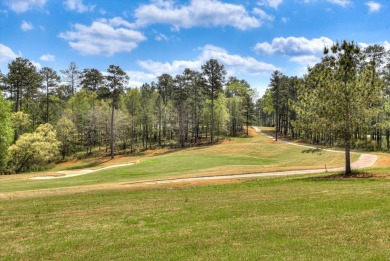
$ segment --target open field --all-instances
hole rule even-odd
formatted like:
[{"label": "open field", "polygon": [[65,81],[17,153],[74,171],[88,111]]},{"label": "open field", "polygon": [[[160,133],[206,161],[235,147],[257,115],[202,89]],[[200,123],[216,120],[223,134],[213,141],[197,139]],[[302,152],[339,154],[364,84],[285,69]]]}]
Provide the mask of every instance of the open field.
[{"label": "open field", "polygon": [[[66,169],[72,169],[80,166],[80,161],[73,164],[62,165],[53,171],[46,173],[23,174],[8,176],[0,176],[0,194],[6,192],[45,189],[74,186],[79,186],[125,182],[165,178],[186,177],[266,172],[286,170],[321,169],[336,167],[344,166],[344,154],[324,151],[320,154],[316,153],[302,153],[303,148],[286,144],[282,142],[275,142],[251,130],[252,138],[236,138],[215,146],[205,146],[169,151],[165,150],[153,155],[129,157],[119,157],[114,164],[120,164],[132,162],[140,162],[135,165],[100,171],[77,177],[53,180],[29,180],[34,176],[50,175],[59,176],[54,171]],[[111,162],[107,161],[93,168],[105,166]],[[352,154],[352,162],[358,158],[359,154]],[[92,162],[88,161],[83,164],[87,166]]]},{"label": "open field", "polygon": [[[197,176],[260,172],[272,170],[307,169],[342,166],[344,158],[342,153],[326,152],[315,154],[301,153],[302,147],[276,142],[253,133],[253,138],[239,138],[214,146],[207,146],[174,151],[161,151],[155,155],[131,157],[118,157],[114,162],[118,164],[140,161],[135,165],[101,171],[71,178],[47,180],[31,180],[27,178],[40,175],[53,175],[53,173],[34,173],[0,177],[0,232],[0,260],[215,260],[388,260],[390,254],[390,157],[383,152],[374,167],[366,170],[360,178],[344,178],[333,173],[250,179],[185,182],[172,184],[134,185],[134,181],[172,177]],[[69,163],[58,166],[56,170],[71,169],[90,164],[75,162],[76,167]],[[109,166],[109,162],[92,166],[96,168]],[[357,160],[358,154],[353,154],[353,160]]]},{"label": "open field", "polygon": [[167,187],[162,186],[146,189],[133,190],[125,188],[105,191],[95,191],[56,196],[27,197],[2,201],[0,215],[2,236],[0,240],[0,260],[106,260],[110,259],[135,260],[274,260],[368,260],[387,260],[390,256],[390,179],[351,179],[339,181],[323,178],[301,176],[285,178],[266,178],[222,185]]}]

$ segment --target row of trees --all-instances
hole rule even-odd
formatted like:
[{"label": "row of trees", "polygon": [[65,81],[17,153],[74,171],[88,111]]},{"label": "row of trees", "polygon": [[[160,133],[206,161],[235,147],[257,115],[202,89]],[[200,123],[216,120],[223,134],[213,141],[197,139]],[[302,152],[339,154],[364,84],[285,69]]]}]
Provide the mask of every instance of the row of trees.
[{"label": "row of trees", "polygon": [[[211,59],[202,66],[200,72],[188,69],[175,76],[163,74],[158,77],[157,82],[146,83],[139,88],[128,87],[129,76],[118,66],[110,65],[105,74],[93,68],[80,71],[74,62],[65,70],[61,70],[62,78],[53,69],[45,67],[38,71],[28,59],[17,58],[9,64],[9,72],[1,77],[1,88],[4,95],[0,95],[0,123],[3,127],[0,132],[0,170],[23,171],[53,162],[60,153],[63,159],[81,151],[89,154],[96,150],[103,150],[113,158],[116,151],[131,152],[159,147],[195,145],[204,142],[214,143],[220,136],[248,134],[248,127],[253,122],[257,125],[276,126],[276,140],[280,134],[296,139],[301,139],[328,146],[343,145],[346,152],[346,172],[351,173],[349,154],[350,148],[359,147],[382,149],[383,140],[390,151],[390,55],[382,46],[374,45],[361,50],[355,43],[343,41],[325,49],[321,62],[310,68],[304,77],[289,77],[278,71],[273,72],[269,87],[263,96],[254,103],[255,92],[246,81],[231,77],[226,79],[225,67],[216,60]],[[38,151],[27,144],[43,146],[48,153],[38,161],[39,153],[24,154],[20,151]],[[52,131],[58,142],[47,138],[52,136]]]},{"label": "row of trees", "polygon": [[88,155],[95,150],[103,150],[113,158],[116,151],[130,152],[164,146],[183,146],[205,142],[213,143],[221,136],[230,135],[237,136],[246,131],[254,118],[255,106],[254,102],[255,92],[246,81],[231,77],[227,80],[224,66],[214,59],[207,61],[201,68],[201,72],[185,69],[182,74],[174,76],[163,74],[159,76],[157,82],[147,83],[138,88],[128,87],[129,76],[118,66],[110,65],[105,74],[94,68],[79,70],[74,62],[65,70],[61,70],[62,77],[53,69],[45,67],[38,71],[28,59],[18,57],[8,65],[9,71],[6,75],[1,75],[1,87],[2,93],[0,106],[5,107],[1,111],[4,115],[0,120],[4,130],[0,135],[2,150],[0,169],[11,171],[22,171],[37,167],[43,163],[37,159],[15,163],[10,159],[17,157],[15,146],[22,147],[20,140],[28,140],[32,134],[43,133],[42,128],[48,133],[54,132],[58,142],[49,142],[57,153],[53,152],[49,153],[52,157],[46,157],[46,163],[53,162],[60,155],[63,159],[84,150]]},{"label": "row of trees", "polygon": [[362,51],[355,43],[345,41],[341,43],[335,43],[332,47],[324,49],[324,55],[320,63],[308,69],[308,73],[301,78],[284,76],[280,71],[275,71],[272,75],[270,85],[264,96],[257,101],[260,124],[275,126],[276,134],[276,139],[281,135],[304,139],[313,143],[329,146],[338,145],[344,146],[346,159],[346,173],[351,174],[350,159],[350,150],[354,147],[370,148],[374,145],[374,149],[382,149],[383,137],[386,141],[386,149],[390,151],[390,52],[385,50],[383,46],[377,45],[369,46]]}]

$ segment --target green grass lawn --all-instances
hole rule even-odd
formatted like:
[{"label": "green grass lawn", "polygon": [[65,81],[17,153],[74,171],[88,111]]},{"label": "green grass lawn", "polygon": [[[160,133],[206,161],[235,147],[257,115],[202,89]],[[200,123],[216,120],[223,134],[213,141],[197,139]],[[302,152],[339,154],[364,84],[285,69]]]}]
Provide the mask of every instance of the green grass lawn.
[{"label": "green grass lawn", "polygon": [[237,184],[211,185],[196,187],[144,190],[131,190],[125,186],[121,189],[52,196],[46,195],[1,200],[0,213],[0,260],[7,260],[280,260],[389,260],[390,253],[390,179],[358,179],[334,180],[301,176],[299,177],[268,178],[245,181]]},{"label": "green grass lawn", "polygon": [[[51,180],[5,179],[0,179],[0,193],[15,191],[44,189],[61,187],[78,186],[109,183],[138,181],[140,180],[209,175],[232,174],[267,172],[281,170],[324,168],[326,163],[327,168],[334,167],[343,166],[344,162],[344,157],[343,153],[325,152],[318,154],[302,153],[303,148],[279,142],[273,142],[269,139],[263,136],[258,136],[250,138],[235,138],[234,140],[213,146],[205,146],[189,148],[166,154],[146,158],[138,164],[114,169],[105,170],[81,176],[70,178]],[[352,162],[358,158],[359,154],[352,154]],[[18,174],[21,178],[25,174]]]},{"label": "green grass lawn", "polygon": [[[12,177],[0,176],[0,260],[386,260],[390,258],[390,168],[369,169],[368,174],[375,174],[373,178],[330,179],[320,175],[269,178],[216,182],[221,184],[195,186],[191,184],[174,184],[136,187],[125,184],[131,181],[176,177],[261,172],[294,169],[321,168],[326,164],[328,168],[343,165],[344,155],[340,153],[325,152],[320,155],[301,153],[303,148],[279,142],[275,143],[262,136],[250,138],[239,138],[218,145],[191,148],[146,158],[136,165],[101,171],[77,177],[51,180],[35,180],[23,179],[23,175]],[[93,187],[103,183],[105,190]],[[91,164],[76,162],[76,167]],[[354,153],[351,160],[356,160],[359,155]],[[382,160],[382,164],[387,164],[387,160]]]}]

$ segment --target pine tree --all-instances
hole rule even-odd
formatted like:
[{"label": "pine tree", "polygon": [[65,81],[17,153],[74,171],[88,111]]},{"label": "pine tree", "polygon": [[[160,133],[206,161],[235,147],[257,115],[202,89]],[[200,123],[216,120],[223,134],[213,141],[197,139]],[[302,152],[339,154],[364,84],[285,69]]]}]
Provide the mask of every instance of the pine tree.
[{"label": "pine tree", "polygon": [[205,80],[205,91],[211,102],[210,105],[211,112],[210,127],[211,144],[215,143],[214,142],[214,131],[215,127],[214,112],[214,103],[215,99],[217,99],[219,94],[222,90],[225,79],[226,71],[224,65],[220,64],[216,59],[210,59],[201,67],[203,72],[203,76]]},{"label": "pine tree", "polygon": [[120,96],[123,92],[123,89],[129,78],[127,74],[118,66],[112,65],[111,64],[107,70],[108,74],[109,73],[106,77],[107,84],[111,91],[111,96],[112,100],[111,105],[111,113],[110,136],[110,151],[111,159],[114,159],[114,141],[115,137],[114,132],[114,117],[115,107],[119,105],[119,102]]}]

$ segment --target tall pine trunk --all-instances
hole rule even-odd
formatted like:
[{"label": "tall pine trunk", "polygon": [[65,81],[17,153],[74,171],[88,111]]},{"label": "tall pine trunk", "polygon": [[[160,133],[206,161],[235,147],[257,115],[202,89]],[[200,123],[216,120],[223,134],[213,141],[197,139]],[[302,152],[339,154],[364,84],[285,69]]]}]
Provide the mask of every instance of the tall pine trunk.
[{"label": "tall pine trunk", "polygon": [[211,123],[210,132],[211,140],[211,144],[213,144],[214,140],[214,99],[213,95],[214,97],[214,92],[212,91],[211,108]]},{"label": "tall pine trunk", "polygon": [[345,174],[347,175],[351,175],[352,173],[350,161],[350,157],[351,141],[348,139],[346,139],[345,142]]},{"label": "tall pine trunk", "polygon": [[111,108],[112,106],[111,118],[110,129],[111,127],[110,140],[110,147],[111,159],[114,159],[114,96],[112,101]]}]

